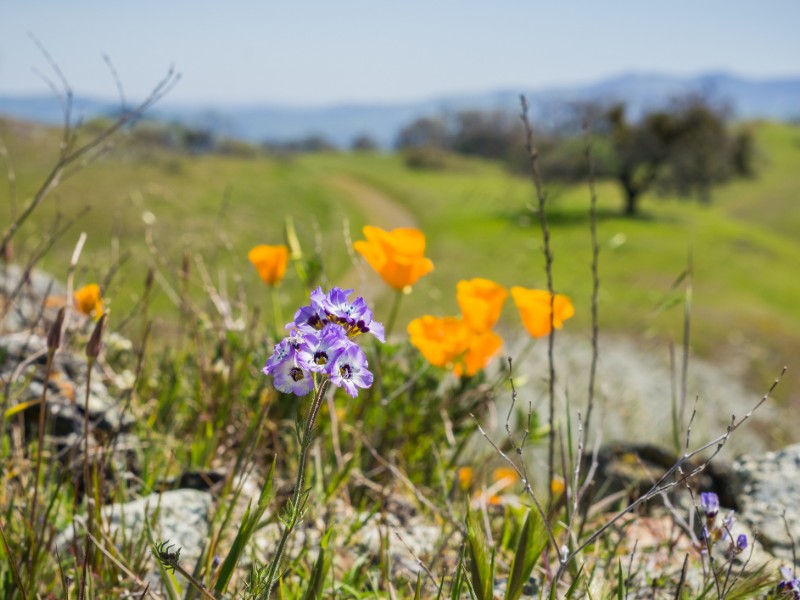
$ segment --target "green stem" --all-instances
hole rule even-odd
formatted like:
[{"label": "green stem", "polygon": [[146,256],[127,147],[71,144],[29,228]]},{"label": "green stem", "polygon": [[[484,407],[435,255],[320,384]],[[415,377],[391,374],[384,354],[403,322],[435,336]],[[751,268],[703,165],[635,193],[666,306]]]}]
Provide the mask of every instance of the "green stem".
[{"label": "green stem", "polygon": [[301,520],[302,512],[300,507],[304,484],[307,456],[308,451],[311,446],[315,422],[322,404],[323,399],[329,384],[329,379],[324,379],[315,391],[315,395],[302,437],[297,477],[292,497],[288,502],[289,510],[289,516],[280,539],[268,571],[265,593],[260,597],[269,600],[273,586],[277,581],[277,576],[284,551],[289,537]]},{"label": "green stem", "polygon": [[398,290],[394,298],[392,306],[385,330],[385,336],[387,341],[394,327],[399,310],[400,301],[403,295],[403,290]]},{"label": "green stem", "polygon": [[275,338],[276,343],[283,337],[282,330],[284,323],[281,306],[277,296],[277,290],[275,286],[271,284],[270,289],[270,297],[272,306],[273,314]]}]

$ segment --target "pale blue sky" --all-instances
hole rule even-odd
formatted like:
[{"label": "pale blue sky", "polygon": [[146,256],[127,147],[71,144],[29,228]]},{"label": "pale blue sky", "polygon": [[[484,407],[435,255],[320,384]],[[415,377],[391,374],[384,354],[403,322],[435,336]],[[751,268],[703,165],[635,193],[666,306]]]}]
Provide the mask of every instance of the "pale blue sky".
[{"label": "pale blue sky", "polygon": [[115,98],[116,88],[101,57],[109,54],[130,98],[141,98],[173,63],[184,78],[168,97],[171,102],[324,104],[342,102],[387,102],[422,99],[442,94],[507,89],[531,89],[561,84],[584,83],[628,71],[692,74],[719,69],[754,78],[800,75],[800,0],[674,0],[670,2],[625,1],[421,0],[308,0],[297,2],[262,0],[140,0],[136,2],[69,0],[5,0],[0,11],[0,94],[48,91],[33,69],[48,72],[48,66],[28,36],[31,31],[50,51],[78,94]]}]

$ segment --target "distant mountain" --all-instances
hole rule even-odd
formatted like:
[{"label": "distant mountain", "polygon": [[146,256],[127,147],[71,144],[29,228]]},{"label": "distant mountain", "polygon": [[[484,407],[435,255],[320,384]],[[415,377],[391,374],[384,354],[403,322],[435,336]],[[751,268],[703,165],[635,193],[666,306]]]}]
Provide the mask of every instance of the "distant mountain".
[{"label": "distant mountain", "polygon": [[[195,127],[206,128],[218,135],[233,137],[255,142],[292,140],[311,135],[321,135],[339,146],[347,146],[356,135],[367,134],[384,146],[390,146],[401,128],[418,117],[453,113],[467,109],[519,111],[519,93],[524,93],[530,102],[534,117],[540,121],[550,119],[565,102],[626,102],[632,115],[666,104],[670,99],[692,93],[704,95],[729,106],[737,119],[753,119],[794,120],[800,118],[800,77],[770,80],[749,80],[725,73],[712,73],[691,77],[634,73],[606,79],[588,85],[538,90],[503,90],[480,94],[444,96],[423,101],[392,104],[347,104],[303,108],[269,105],[209,106],[198,108],[164,102],[148,113],[150,117]],[[56,98],[43,96],[0,96],[0,114],[48,124],[59,124],[63,119],[62,108]],[[75,98],[73,115],[84,119],[118,113],[119,103],[90,98]]]}]

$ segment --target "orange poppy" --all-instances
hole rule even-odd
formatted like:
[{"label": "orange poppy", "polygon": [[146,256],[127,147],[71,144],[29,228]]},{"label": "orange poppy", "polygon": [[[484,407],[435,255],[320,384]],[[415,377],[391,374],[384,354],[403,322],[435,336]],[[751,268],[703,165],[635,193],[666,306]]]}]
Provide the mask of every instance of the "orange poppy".
[{"label": "orange poppy", "polygon": [[493,473],[492,478],[495,483],[502,484],[507,487],[519,481],[519,476],[516,470],[510,467],[497,467]]},{"label": "orange poppy", "polygon": [[425,247],[425,235],[417,229],[411,228],[399,228],[389,231],[373,226],[365,226],[362,231],[367,241],[361,240],[354,242],[353,248],[362,255],[368,263],[383,279],[390,286],[397,290],[413,285],[423,276],[432,271],[434,267],[431,260],[424,257]]},{"label": "orange poppy", "polygon": [[102,316],[104,307],[103,301],[101,297],[100,288],[98,284],[88,284],[73,293],[75,305],[78,311],[88,316],[98,319]]},{"label": "orange poppy", "polygon": [[460,487],[464,490],[470,489],[474,478],[474,473],[471,467],[464,466],[457,469],[457,475]]},{"label": "orange poppy", "polygon": [[436,317],[428,315],[412,320],[407,329],[412,343],[432,365],[440,367],[447,367],[468,350],[470,341],[470,331],[462,319],[454,317]]},{"label": "orange poppy", "polygon": [[272,246],[268,245],[258,245],[251,249],[248,254],[248,258],[254,266],[262,280],[269,285],[274,285],[280,282],[284,277],[288,261],[288,248],[283,245]]},{"label": "orange poppy", "polygon": [[486,332],[496,324],[499,318],[508,293],[504,287],[490,280],[482,278],[475,278],[471,280],[460,280],[457,285],[457,300],[463,317],[472,330],[478,333]]},{"label": "orange poppy", "polygon": [[[536,338],[548,335],[551,330],[551,296],[549,292],[544,290],[533,290],[520,287],[511,287],[511,294],[520,313],[525,328],[532,337]],[[553,312],[552,325],[557,329],[561,329],[564,321],[574,316],[574,308],[569,297],[561,294],[556,294],[553,299]]]},{"label": "orange poppy", "polygon": [[483,333],[470,332],[468,347],[463,359],[463,366],[461,361],[455,365],[454,370],[456,375],[466,374],[468,376],[472,376],[487,366],[490,360],[497,352],[501,348],[503,341],[501,337],[492,331],[487,331]]}]

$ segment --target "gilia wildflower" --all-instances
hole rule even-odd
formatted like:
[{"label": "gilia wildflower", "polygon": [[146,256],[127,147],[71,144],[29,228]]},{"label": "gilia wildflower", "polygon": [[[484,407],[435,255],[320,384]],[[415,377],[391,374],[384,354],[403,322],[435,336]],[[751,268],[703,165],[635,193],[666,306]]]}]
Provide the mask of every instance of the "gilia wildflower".
[{"label": "gilia wildflower", "polygon": [[475,278],[471,280],[460,280],[457,285],[457,300],[464,320],[474,332],[481,333],[488,331],[496,324],[499,318],[508,293],[504,287],[490,280],[482,278]]},{"label": "gilia wildflower", "polygon": [[248,254],[248,258],[254,266],[262,280],[269,285],[275,285],[283,279],[288,261],[288,247],[281,245],[276,246],[264,245],[258,245],[251,249]]},{"label": "gilia wildflower", "polygon": [[357,344],[350,342],[343,350],[337,354],[329,368],[331,382],[338,387],[343,387],[348,394],[355,398],[358,393],[358,388],[369,388],[373,382],[373,374],[367,369],[368,365],[366,357],[361,349]]},{"label": "gilia wildflower", "polygon": [[425,247],[425,235],[417,229],[411,228],[399,228],[389,231],[373,226],[364,226],[363,231],[366,241],[362,240],[356,241],[353,246],[355,250],[361,254],[372,268],[377,272],[388,285],[399,291],[408,286],[412,286],[423,276],[432,271],[434,267],[431,260],[424,257]]},{"label": "gilia wildflower", "polygon": [[74,292],[74,299],[77,310],[86,315],[98,319],[102,316],[104,307],[100,292],[100,288],[98,284],[89,284]]},{"label": "gilia wildflower", "polygon": [[[543,337],[551,333],[551,296],[548,291],[527,289],[522,287],[511,287],[511,294],[522,318],[523,324],[530,335],[535,338]],[[574,308],[569,297],[561,294],[556,294],[553,299],[553,312],[552,325],[557,329],[561,329],[564,321],[574,316]]]},{"label": "gilia wildflower", "polygon": [[372,319],[372,314],[362,297],[350,303],[348,297],[352,290],[333,289],[325,295],[320,287],[311,293],[311,304],[300,308],[296,313],[294,321],[286,326],[292,331],[289,336],[276,345],[263,370],[265,374],[273,376],[275,387],[282,392],[304,395],[314,389],[314,377],[327,377],[335,386],[342,387],[354,398],[360,388],[367,388],[373,383],[373,375],[369,371],[366,357],[360,347],[352,339],[363,333],[371,333],[383,341],[383,326]]}]

